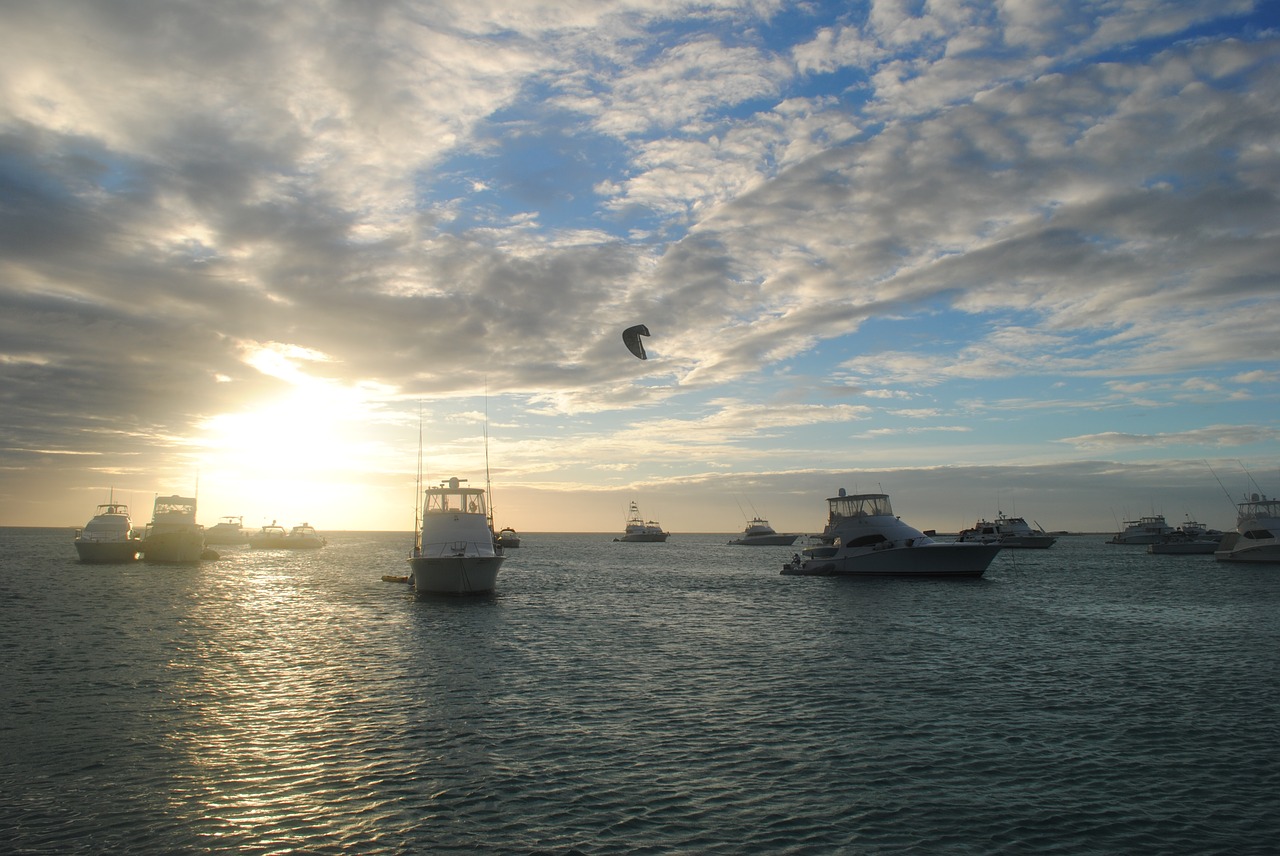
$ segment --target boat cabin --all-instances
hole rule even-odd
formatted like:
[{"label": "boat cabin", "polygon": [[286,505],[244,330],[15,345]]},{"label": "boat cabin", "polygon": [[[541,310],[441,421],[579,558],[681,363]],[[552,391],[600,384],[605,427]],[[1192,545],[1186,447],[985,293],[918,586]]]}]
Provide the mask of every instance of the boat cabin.
[{"label": "boat cabin", "polygon": [[429,488],[426,492],[425,514],[460,513],[486,515],[485,495],[483,489],[464,487],[466,480],[454,477],[441,483],[441,487]]},{"label": "boat cabin", "polygon": [[894,516],[888,494],[879,493],[872,494],[846,495],[845,490],[841,488],[837,497],[829,498],[829,522],[833,523],[840,519],[879,516]]}]

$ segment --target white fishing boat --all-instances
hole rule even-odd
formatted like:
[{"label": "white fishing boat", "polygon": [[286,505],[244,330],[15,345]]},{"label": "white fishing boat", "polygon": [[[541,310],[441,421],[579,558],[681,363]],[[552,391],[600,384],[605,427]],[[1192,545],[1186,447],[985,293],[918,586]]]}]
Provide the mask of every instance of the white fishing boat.
[{"label": "white fishing boat", "polygon": [[783,566],[781,574],[815,576],[894,576],[981,577],[1001,548],[998,544],[939,542],[904,522],[894,514],[888,495],[883,493],[847,495],[843,487],[837,496],[828,499],[829,517],[826,531],[831,537],[831,543],[807,548]]},{"label": "white fishing boat", "polygon": [[147,563],[195,563],[200,561],[204,554],[204,527],[196,523],[196,498],[172,495],[156,498],[152,522],[147,527],[142,546],[143,558]]},{"label": "white fishing boat", "polygon": [[729,545],[744,546],[791,546],[799,536],[799,533],[779,533],[771,527],[767,520],[756,516],[747,523],[742,535],[728,542]]},{"label": "white fishing boat", "polygon": [[499,547],[503,549],[514,548],[520,547],[521,539],[517,532],[511,527],[504,527],[496,533],[496,541]]},{"label": "white fishing boat", "polygon": [[999,512],[995,521],[980,520],[972,527],[961,531],[954,541],[959,542],[993,543],[1005,548],[1046,549],[1052,546],[1057,539],[1040,528],[1033,528],[1021,517],[1012,517]]},{"label": "white fishing boat", "polygon": [[665,542],[670,534],[663,530],[657,521],[645,521],[640,513],[637,502],[631,501],[623,537],[615,538],[615,542]]},{"label": "white fishing boat", "polygon": [[492,593],[504,557],[497,547],[487,512],[485,490],[466,486],[466,480],[454,477],[426,490],[417,545],[410,560],[410,581],[418,594],[466,595]]},{"label": "white fishing boat", "polygon": [[1174,528],[1168,525],[1163,515],[1143,516],[1137,520],[1123,522],[1123,529],[1105,543],[1123,545],[1147,545],[1159,542],[1166,536],[1175,532]]},{"label": "white fishing boat", "polygon": [[1253,493],[1250,498],[1238,504],[1237,531],[1225,534],[1215,553],[1215,558],[1220,561],[1250,563],[1280,563],[1280,500]]},{"label": "white fishing boat", "polygon": [[220,519],[220,522],[205,530],[205,545],[243,545],[248,543],[249,532],[243,527],[243,516],[225,516]]},{"label": "white fishing boat", "polygon": [[259,531],[247,537],[250,545],[254,549],[285,549],[289,550],[322,548],[328,541],[322,536],[308,523],[295,526],[288,532],[274,520],[272,524],[261,527]]},{"label": "white fishing boat", "polygon": [[80,561],[86,564],[130,563],[137,560],[142,548],[142,537],[133,529],[127,505],[112,500],[105,504],[98,505],[92,519],[81,529],[76,530],[74,542]]}]

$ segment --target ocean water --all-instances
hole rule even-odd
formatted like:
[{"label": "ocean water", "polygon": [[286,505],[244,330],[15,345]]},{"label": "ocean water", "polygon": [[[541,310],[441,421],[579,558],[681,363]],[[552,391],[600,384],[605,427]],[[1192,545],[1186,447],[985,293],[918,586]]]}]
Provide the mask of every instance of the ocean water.
[{"label": "ocean water", "polygon": [[728,535],[674,535],[667,544],[618,544],[608,535],[529,534],[507,560],[492,598],[420,601],[381,575],[405,573],[408,534],[335,533],[322,551],[291,554],[222,547],[223,559],[196,567],[80,566],[67,530],[0,528],[0,850],[7,853],[851,853],[1274,854],[1280,837],[1280,567],[1228,567],[1207,556],[1154,556],[1089,535],[1063,538],[1049,551],[1005,551],[978,581],[782,577],[778,571],[792,549],[727,547]]}]

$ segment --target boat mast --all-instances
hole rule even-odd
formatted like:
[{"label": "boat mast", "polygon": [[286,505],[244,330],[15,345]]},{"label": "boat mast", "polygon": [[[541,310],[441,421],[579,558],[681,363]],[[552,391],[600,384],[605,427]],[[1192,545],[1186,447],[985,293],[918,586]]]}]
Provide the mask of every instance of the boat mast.
[{"label": "boat mast", "polygon": [[422,523],[420,511],[420,504],[422,496],[422,404],[420,400],[419,405],[419,427],[416,480],[415,485],[415,501],[413,530],[415,534],[414,554],[418,555],[421,551],[421,531]]},{"label": "boat mast", "polygon": [[486,507],[488,522],[491,531],[496,531],[494,527],[494,518],[490,472],[488,439],[487,426],[488,417],[487,404],[487,382],[484,401],[484,426],[483,431],[485,451],[486,477]]}]

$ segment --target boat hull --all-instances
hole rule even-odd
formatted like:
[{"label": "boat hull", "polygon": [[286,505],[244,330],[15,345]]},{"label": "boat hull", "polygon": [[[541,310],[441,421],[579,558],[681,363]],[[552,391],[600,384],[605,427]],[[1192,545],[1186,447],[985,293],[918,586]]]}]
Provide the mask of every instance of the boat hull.
[{"label": "boat hull", "polygon": [[791,546],[800,535],[774,534],[775,535],[751,536],[746,536],[732,540],[727,544],[737,546]]},{"label": "boat hull", "polygon": [[798,563],[794,562],[783,565],[783,575],[814,576],[891,576],[914,577],[981,577],[1002,548],[993,544],[946,544],[937,542],[924,545],[865,551],[843,555],[817,556]]},{"label": "boat hull", "polygon": [[487,594],[494,591],[499,570],[504,560],[503,556],[449,556],[445,557],[415,557],[410,559],[411,581],[416,593],[426,595],[462,595]]},{"label": "boat hull", "polygon": [[669,533],[654,533],[632,534],[622,536],[614,539],[617,542],[644,543],[652,543],[665,542],[668,538]]},{"label": "boat hull", "polygon": [[1148,545],[1147,552],[1151,554],[1164,555],[1206,555],[1213,554],[1217,551],[1219,544],[1214,541],[1186,541],[1182,542],[1171,542]]},{"label": "boat hull", "polygon": [[204,551],[204,541],[203,532],[199,530],[186,530],[180,531],[155,533],[149,534],[142,543],[143,559],[149,563],[171,563],[175,564],[198,563],[202,559]]},{"label": "boat hull", "polygon": [[75,545],[81,563],[88,564],[118,564],[131,563],[138,560],[141,550],[142,541],[138,539],[133,539],[126,541],[94,541],[76,540]]},{"label": "boat hull", "polygon": [[1214,553],[1216,560],[1226,562],[1270,564],[1280,564],[1280,541],[1270,539],[1260,543],[1251,543],[1250,539],[1243,538],[1237,533],[1228,533]]}]

